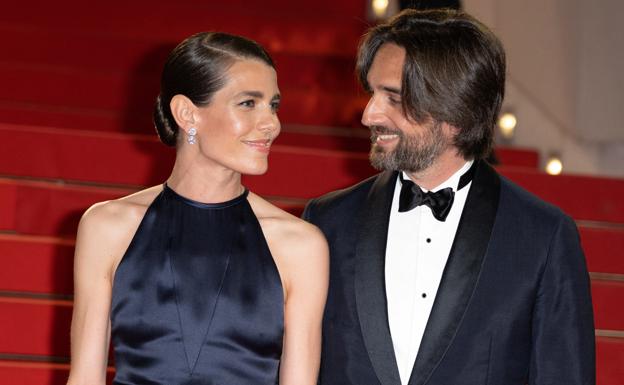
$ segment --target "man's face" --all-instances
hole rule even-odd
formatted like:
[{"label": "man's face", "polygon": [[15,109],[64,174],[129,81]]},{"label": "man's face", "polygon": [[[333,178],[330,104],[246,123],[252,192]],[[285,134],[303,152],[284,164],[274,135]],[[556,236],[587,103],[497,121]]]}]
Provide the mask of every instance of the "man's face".
[{"label": "man's face", "polygon": [[366,79],[370,85],[371,96],[362,117],[362,123],[371,130],[371,141],[370,162],[376,169],[385,170],[402,170],[408,172],[419,172],[427,169],[443,151],[449,148],[451,141],[451,133],[447,124],[430,121],[420,124],[404,114],[401,97],[401,86],[403,67],[405,59],[405,49],[391,43],[386,43],[379,48],[374,58]]}]

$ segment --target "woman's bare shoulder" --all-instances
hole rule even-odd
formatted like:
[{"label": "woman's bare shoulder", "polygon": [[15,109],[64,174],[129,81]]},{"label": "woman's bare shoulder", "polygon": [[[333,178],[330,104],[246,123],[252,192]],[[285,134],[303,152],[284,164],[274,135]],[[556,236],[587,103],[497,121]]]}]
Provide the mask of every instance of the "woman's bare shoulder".
[{"label": "woman's bare shoulder", "polygon": [[329,266],[329,250],[327,242],[321,231],[315,226],[277,207],[255,194],[249,194],[249,201],[260,224],[281,277],[285,292],[285,297],[289,298],[295,287],[304,288],[300,292],[325,293],[328,278]]},{"label": "woman's bare shoulder", "polygon": [[319,229],[315,226],[283,210],[264,199],[253,193],[249,193],[249,201],[255,214],[259,221],[266,236],[276,236],[282,241],[289,243],[293,243],[302,246],[301,242],[309,246],[313,246],[318,243],[322,245],[325,241],[324,237]]},{"label": "woman's bare shoulder", "polygon": [[162,190],[162,186],[158,185],[118,199],[96,203],[83,214],[79,224],[76,245],[76,258],[105,258],[113,262],[119,260],[130,242],[149,206]]},{"label": "woman's bare shoulder", "polygon": [[317,227],[279,208],[255,194],[250,193],[249,197],[249,201],[260,224],[272,252],[277,259],[288,259],[289,261],[304,260],[312,262],[316,259],[320,259],[320,263],[325,263],[324,260],[327,256],[327,243],[323,234]]},{"label": "woman's bare shoulder", "polygon": [[162,190],[162,186],[159,185],[146,189],[137,192],[127,196],[112,200],[97,203],[91,206],[83,215],[81,222],[86,221],[90,224],[97,225],[101,223],[106,224],[111,221],[120,224],[124,222],[132,222],[142,218],[148,207]]}]

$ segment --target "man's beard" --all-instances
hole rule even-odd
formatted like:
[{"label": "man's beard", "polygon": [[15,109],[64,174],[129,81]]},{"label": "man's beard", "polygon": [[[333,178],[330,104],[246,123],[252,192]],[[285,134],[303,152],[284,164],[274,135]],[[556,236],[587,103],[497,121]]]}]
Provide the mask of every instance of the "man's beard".
[{"label": "man's beard", "polygon": [[[419,134],[407,134],[400,130],[392,130],[385,127],[378,126],[370,127],[373,133],[372,138],[372,146],[369,155],[370,162],[373,167],[378,170],[399,170],[414,173],[420,172],[430,167],[439,156],[448,146],[448,142],[442,127],[441,123],[428,122],[422,126],[424,130]],[[382,147],[375,144],[376,136],[385,134],[394,134],[398,135],[398,142],[393,150],[387,151]]]}]

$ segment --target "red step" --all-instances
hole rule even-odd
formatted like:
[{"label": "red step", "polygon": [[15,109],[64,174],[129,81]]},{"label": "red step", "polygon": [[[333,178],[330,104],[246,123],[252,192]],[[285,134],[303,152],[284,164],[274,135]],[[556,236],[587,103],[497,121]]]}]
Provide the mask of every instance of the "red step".
[{"label": "red step", "polygon": [[[130,97],[149,96],[151,100],[154,91],[158,90],[161,71],[169,53],[174,48],[176,43],[168,41],[151,41],[126,39],[118,37],[109,38],[100,36],[89,38],[82,36],[58,36],[58,34],[40,31],[35,34],[26,31],[17,38],[5,35],[0,36],[0,43],[5,43],[7,50],[11,49],[12,55],[1,60],[0,67],[4,69],[3,78],[9,86],[14,84],[37,91],[40,86],[36,79],[41,78],[75,86],[85,81],[84,76],[92,75],[96,81],[105,74],[113,79],[128,80],[132,83],[124,81],[123,85],[149,85],[149,93],[137,94],[131,91]],[[306,88],[310,92],[322,90],[347,90],[351,93],[358,92],[360,88],[354,72],[355,60],[354,56],[338,55],[319,55],[296,52],[279,51],[271,54],[276,67],[279,85],[286,89],[301,87]],[[23,49],[37,44],[44,39],[50,43],[40,50]],[[13,78],[12,71],[23,71],[22,75],[30,75],[32,78]],[[101,95],[93,95],[99,99],[82,100],[81,105],[86,102],[94,103],[101,99]],[[92,105],[103,107],[109,106],[97,103]],[[5,91],[1,94],[5,97],[11,94]],[[104,88],[109,89],[112,85],[103,84]],[[58,95],[59,91],[69,91],[56,89],[54,95]],[[0,25],[0,33],[7,29]],[[116,103],[124,102],[127,98]],[[98,49],[92,50],[95,45]]]},{"label": "red step", "polygon": [[0,16],[0,25],[14,28],[19,32],[13,36],[18,39],[20,30],[34,30],[66,33],[69,39],[75,36],[105,36],[131,39],[166,40],[177,42],[193,33],[209,30],[231,32],[254,38],[271,50],[289,49],[314,53],[340,53],[354,55],[356,45],[363,31],[369,25],[363,20],[365,4],[359,1],[334,2],[327,0],[303,4],[281,0],[270,0],[260,3],[247,2],[242,0],[218,3],[176,2],[120,2],[119,7],[106,3],[94,3],[89,5],[89,12],[83,12],[76,18],[76,9],[82,9],[85,4],[74,0],[57,4],[41,3],[34,7],[27,3],[8,3]]},{"label": "red step", "polygon": [[73,262],[74,244],[72,240],[49,237],[5,234],[0,234],[0,278],[0,291],[57,294],[69,296],[73,294]]},{"label": "red step", "polygon": [[0,361],[0,384],[5,385],[12,385],[16,384],[25,385],[62,385],[66,384],[69,371],[69,364],[40,363],[32,362],[8,361]]},{"label": "red step", "polygon": [[[129,35],[94,33],[84,32],[78,35],[75,30],[63,30],[15,24],[0,23],[0,44],[12,55],[1,58],[6,62],[39,64],[48,66],[78,68],[89,70],[126,71],[135,71],[139,68],[161,68],[168,54],[179,41],[169,32],[165,34],[138,37]],[[295,68],[287,68],[283,60],[290,56],[305,58],[300,64],[302,70],[314,63],[322,63],[324,68],[333,68],[338,63],[344,63],[345,77],[318,80],[330,84],[330,80],[335,80],[341,83],[350,79],[355,80],[354,71],[355,50],[357,38],[349,46],[347,50],[336,47],[327,46],[322,49],[310,50],[310,45],[295,46],[283,40],[285,36],[279,36],[260,42],[271,48],[270,53],[281,72],[288,71],[294,72]],[[260,28],[254,27],[256,35],[247,35],[251,38],[262,38],[265,26],[260,22]],[[294,25],[287,22],[279,24],[285,33],[293,33]],[[344,30],[345,26],[335,25],[333,29]],[[34,45],[39,49],[33,50]]]},{"label": "red step", "polygon": [[135,80],[129,71],[90,70],[66,67],[51,67],[38,63],[29,64],[0,62],[0,81],[4,85],[0,90],[0,99],[5,100],[33,103],[42,103],[54,106],[71,106],[85,108],[121,109],[129,104],[128,100],[131,95],[131,86],[143,87],[140,91],[139,97],[145,101],[154,100],[158,92],[158,73],[154,70]]},{"label": "red step", "polygon": [[[6,175],[27,176],[68,180],[135,185],[145,185],[162,182],[171,169],[176,151],[161,144],[154,136],[137,136],[125,134],[54,129],[24,126],[0,125],[0,135],[6,139],[0,142],[0,173]],[[31,149],[28,153],[23,149]]]},{"label": "red step", "polygon": [[14,228],[17,221],[17,216],[16,212],[17,208],[17,196],[18,190],[15,185],[3,184],[0,179],[0,230],[11,230]]},{"label": "red step", "polygon": [[[46,127],[62,127],[70,129],[85,130],[123,132],[146,132],[147,127],[153,127],[150,115],[129,114],[122,111],[99,109],[86,109],[68,106],[62,107],[38,104],[17,102],[10,100],[0,100],[0,122],[16,125],[28,125]],[[152,130],[152,135],[156,132]]]},{"label": "red step", "polygon": [[0,330],[2,334],[0,341],[0,353],[7,354],[37,355],[50,356],[68,357],[70,350],[70,329],[72,310],[72,302],[61,300],[46,300],[0,297]]},{"label": "red step", "polygon": [[618,281],[613,281],[597,279],[593,279],[591,284],[592,292],[592,299],[594,310],[595,325],[596,329],[613,330],[624,331],[624,306],[622,306],[624,295],[624,280]]},{"label": "red step", "polygon": [[[86,13],[83,20],[77,20],[70,11],[76,11],[77,7],[84,4],[77,0],[66,0],[55,8],[46,3],[33,9],[22,3],[10,3],[5,8],[5,13],[0,15],[0,21],[11,20],[35,20],[50,23],[50,27],[60,27],[51,20],[50,16],[56,16],[58,22],[72,22],[71,26],[76,27],[80,26],[91,27],[90,23],[94,22],[105,23],[110,21],[98,19],[98,16],[105,15],[123,20],[127,19],[126,13],[139,17],[141,9],[144,15],[160,15],[161,17],[155,20],[144,20],[155,24],[170,16],[173,12],[177,12],[176,16],[183,16],[187,6],[195,6],[196,14],[188,14],[189,20],[214,17],[214,12],[226,11],[243,16],[258,15],[268,15],[283,16],[287,14],[292,16],[298,15],[302,18],[316,17],[324,15],[331,17],[338,15],[347,15],[361,20],[366,5],[358,0],[344,0],[340,2],[334,2],[330,0],[318,0],[314,2],[294,3],[288,0],[266,0],[261,3],[251,2],[243,0],[234,0],[213,4],[198,3],[192,0],[180,0],[174,4],[170,3],[155,3],[145,0],[137,0],[130,3],[118,0],[109,0],[108,7],[98,4],[94,4],[93,13]],[[11,14],[29,9],[29,14],[23,15]],[[119,11],[118,5],[125,5],[124,12]],[[159,14],[164,11],[171,12],[168,14]],[[135,24],[134,29],[140,29]],[[179,23],[183,24],[184,20]]]},{"label": "red step", "polygon": [[561,208],[575,219],[616,223],[624,223],[624,179],[619,179],[574,175],[561,175],[553,176],[537,171],[515,168],[506,168],[502,167],[498,169],[502,174],[543,199]]},{"label": "red step", "polygon": [[579,229],[582,246],[586,256],[588,265],[588,270],[594,272],[620,274],[624,275],[624,226],[615,227],[585,226],[581,223]]},{"label": "red step", "polygon": [[521,148],[512,148],[498,147],[493,150],[500,166],[505,166],[524,167],[537,170],[539,166],[539,154],[536,150]]},{"label": "red step", "polygon": [[[18,361],[10,360],[0,360],[0,385],[66,385],[69,372],[69,364],[61,363],[39,362]],[[108,371],[107,384],[112,384],[114,372],[112,366]]]},{"label": "red step", "polygon": [[624,338],[619,338],[597,337],[596,340],[596,385],[621,385],[624,378]]},{"label": "red step", "polygon": [[103,188],[88,186],[67,186],[46,182],[18,181],[0,179],[0,197],[11,197],[11,201],[0,199],[1,226],[0,230],[13,231],[25,234],[75,236],[78,221],[86,209],[94,203],[112,199],[130,194],[136,190],[125,188]]}]

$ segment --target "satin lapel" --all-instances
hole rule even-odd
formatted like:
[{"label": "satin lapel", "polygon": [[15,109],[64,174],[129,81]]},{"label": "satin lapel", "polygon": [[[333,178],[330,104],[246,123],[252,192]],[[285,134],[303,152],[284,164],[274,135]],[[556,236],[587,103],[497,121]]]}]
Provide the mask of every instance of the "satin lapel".
[{"label": "satin lapel", "polygon": [[394,172],[383,172],[377,179],[372,186],[360,216],[355,261],[355,293],[357,309],[364,342],[374,369],[382,385],[391,385],[400,384],[400,379],[393,348],[388,321],[385,282],[385,254],[390,211],[395,183],[398,174]]},{"label": "satin lapel", "polygon": [[500,188],[500,180],[498,174],[486,163],[482,161],[477,167],[463,211],[457,231],[425,331],[410,379],[409,385],[420,385],[425,384],[446,353],[459,327],[470,300],[479,276],[485,254],[487,250],[498,207]]}]

